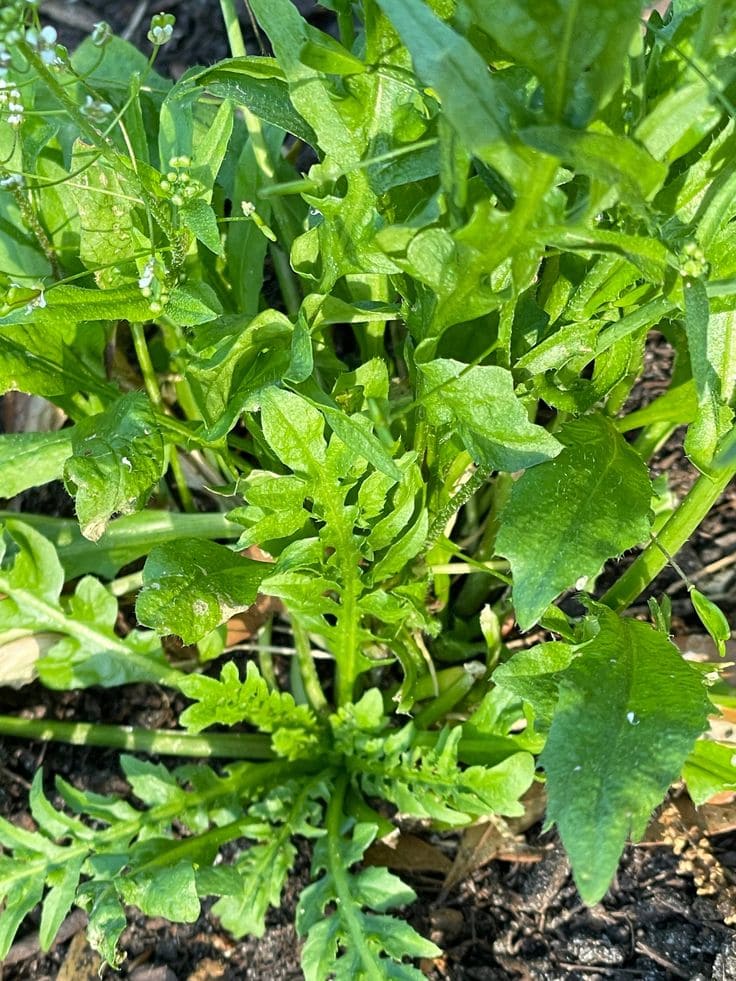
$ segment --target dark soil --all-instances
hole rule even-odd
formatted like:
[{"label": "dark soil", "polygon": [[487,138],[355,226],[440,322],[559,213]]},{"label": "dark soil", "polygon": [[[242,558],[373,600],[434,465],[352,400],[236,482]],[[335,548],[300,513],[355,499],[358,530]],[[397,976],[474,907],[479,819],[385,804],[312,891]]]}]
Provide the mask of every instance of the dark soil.
[{"label": "dark soil", "polygon": [[[726,894],[698,895],[692,875],[670,847],[658,840],[626,850],[616,881],[603,902],[590,909],[580,904],[557,840],[534,826],[526,835],[527,844],[543,857],[537,862],[493,861],[444,895],[442,873],[401,873],[418,893],[418,902],[406,913],[414,925],[444,948],[444,958],[421,966],[432,981],[491,981],[522,978],[531,981],[597,981],[601,979],[736,981],[736,931],[723,923],[736,911]],[[308,879],[309,853],[303,846],[280,909],[270,911],[265,937],[232,941],[205,912],[196,924],[178,926],[133,914],[121,944],[128,957],[118,976],[137,981],[204,981],[219,978],[243,981],[295,981],[302,977],[298,964],[299,943],[293,925],[297,897]],[[228,55],[217,0],[142,1],[52,0],[43,4],[43,18],[55,24],[63,42],[72,47],[102,18],[144,50],[150,14],[169,10],[178,17],[173,41],[163,49],[156,68],[177,78],[190,64],[208,64]],[[32,826],[26,802],[29,783],[40,766],[50,776],[58,773],[78,786],[103,793],[126,793],[115,751],[7,741],[0,748],[0,813],[22,826]],[[178,708],[164,691],[142,686],[57,694],[34,685],[17,692],[0,688],[0,712],[161,728],[175,725]],[[95,978],[97,966],[81,949],[83,919],[74,915],[66,925],[65,940],[42,956],[33,937],[38,922],[27,922],[5,965],[0,965],[0,981],[86,981]],[[730,554],[736,544],[736,493],[732,487],[677,559],[690,574]],[[655,459],[655,469],[668,474],[670,485],[682,495],[697,476],[682,457],[681,434],[676,434]],[[668,354],[663,341],[650,347],[645,380],[638,386],[636,397],[647,404],[661,388]],[[732,613],[736,610],[736,564],[726,566],[698,584]],[[657,592],[670,588],[682,632],[693,629],[690,606],[673,570],[665,570],[655,585]],[[712,838],[713,855],[729,881],[736,882],[736,832]],[[308,0],[296,3],[325,28],[329,12]],[[433,839],[439,850],[452,860],[460,839],[450,835]],[[260,50],[245,14],[242,19],[249,50]]]}]

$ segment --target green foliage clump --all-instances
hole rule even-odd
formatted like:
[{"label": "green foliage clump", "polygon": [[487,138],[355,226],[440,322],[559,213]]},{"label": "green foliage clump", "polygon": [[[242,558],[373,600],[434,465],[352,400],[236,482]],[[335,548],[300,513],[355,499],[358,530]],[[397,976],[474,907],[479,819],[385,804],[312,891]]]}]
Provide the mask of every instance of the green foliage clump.
[{"label": "green foliage clump", "polygon": [[[312,880],[298,901],[305,978],[421,978],[413,960],[440,954],[398,914],[414,893],[387,869],[360,865],[368,847],[405,818],[448,830],[490,814],[518,816],[533,780],[545,780],[549,823],[558,826],[582,899],[593,904],[607,891],[627,838],[639,837],[673,781],[684,778],[696,804],[736,782],[730,749],[702,737],[727,698],[723,684],[682,659],[670,639],[669,600],[651,601],[651,624],[625,614],[706,516],[736,471],[736,162],[736,9],[732,3],[676,1],[663,19],[635,1],[334,0],[339,40],[307,25],[291,0],[249,0],[274,55],[247,55],[230,0],[220,0],[233,57],[210,67],[192,67],[175,85],[154,71],[155,54],[176,29],[172,14],[152,18],[149,59],[101,26],[70,55],[28,0],[14,0],[0,15],[0,388],[48,398],[67,420],[59,431],[0,435],[0,493],[5,499],[58,478],[75,501],[77,521],[4,513],[0,546],[0,678],[20,685],[32,675],[55,690],[149,682],[187,698],[177,731],[154,732],[0,717],[0,733],[120,746],[130,752],[228,760],[175,766],[122,755],[130,800],[83,791],[58,778],[49,797],[37,772],[29,798],[36,831],[0,822],[0,960],[29,912],[41,903],[40,945],[47,949],[73,904],[88,911],[90,943],[115,967],[128,904],[175,921],[195,921],[203,897],[217,897],[212,912],[234,936],[261,935],[295,861],[298,838],[313,841]],[[650,476],[649,460],[680,426],[699,479],[680,503]],[[631,412],[628,400],[654,333],[675,352],[667,388],[652,402]],[[227,624],[258,604],[278,613],[289,644],[275,644],[270,619],[251,643],[246,667]],[[714,601],[688,583],[694,609],[723,655],[731,627]],[[637,555],[605,592],[596,585],[603,565],[634,549]],[[513,651],[503,643],[510,618],[545,639]],[[14,669],[12,643],[35,638],[37,660]],[[136,629],[120,634],[133,609],[117,600],[136,593]]]}]

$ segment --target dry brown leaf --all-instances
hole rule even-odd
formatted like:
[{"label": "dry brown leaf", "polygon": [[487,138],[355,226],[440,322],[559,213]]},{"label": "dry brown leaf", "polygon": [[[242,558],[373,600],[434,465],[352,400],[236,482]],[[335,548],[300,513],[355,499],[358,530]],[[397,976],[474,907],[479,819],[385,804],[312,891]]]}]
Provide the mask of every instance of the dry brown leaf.
[{"label": "dry brown leaf", "polygon": [[36,663],[50,648],[60,640],[60,635],[53,633],[38,633],[26,637],[22,637],[0,646],[0,687],[5,686],[19,688],[32,682],[36,679],[37,675]]},{"label": "dry brown leaf", "polygon": [[525,809],[523,817],[506,820],[496,817],[470,827],[463,832],[457,854],[443,885],[443,893],[450,890],[477,870],[495,860],[530,862],[537,861],[542,857],[543,852],[528,845],[517,837],[542,818],[547,803],[542,785],[536,782],[522,799]]},{"label": "dry brown leaf", "polygon": [[72,939],[55,981],[98,981],[101,962],[100,956],[92,950],[87,941],[85,931],[76,934]]},{"label": "dry brown leaf", "polygon": [[446,873],[450,870],[452,862],[439,848],[417,836],[407,833],[392,837],[387,841],[377,842],[370,846],[364,855],[364,862],[369,865],[384,866],[398,871],[411,872],[431,872]]}]

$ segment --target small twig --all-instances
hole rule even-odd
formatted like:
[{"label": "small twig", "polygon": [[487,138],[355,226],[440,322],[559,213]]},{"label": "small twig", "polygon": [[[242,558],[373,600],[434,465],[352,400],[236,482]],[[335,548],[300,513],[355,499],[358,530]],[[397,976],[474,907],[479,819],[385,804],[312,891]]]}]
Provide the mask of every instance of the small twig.
[{"label": "small twig", "polygon": [[[708,564],[689,576],[689,581],[694,582],[706,577],[712,573],[720,571],[736,563],[736,551]],[[679,580],[667,587],[666,593],[670,595],[678,591],[687,584]]]},{"label": "small twig", "polygon": [[641,940],[636,940],[635,949],[649,958],[656,963],[663,967],[671,973],[678,977],[687,979],[691,977],[690,973],[684,970],[678,965],[664,955],[655,950]]},{"label": "small twig", "polygon": [[139,0],[138,4],[134,10],[125,28],[120,35],[123,40],[129,41],[132,37],[137,29],[147,11],[149,0]]}]

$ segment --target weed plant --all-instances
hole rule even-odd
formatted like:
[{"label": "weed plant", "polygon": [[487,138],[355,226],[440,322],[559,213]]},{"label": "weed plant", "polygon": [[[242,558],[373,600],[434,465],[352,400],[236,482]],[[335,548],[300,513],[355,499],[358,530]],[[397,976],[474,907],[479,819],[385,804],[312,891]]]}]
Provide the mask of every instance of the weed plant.
[{"label": "weed plant", "polygon": [[[585,903],[605,895],[627,838],[638,838],[673,782],[683,779],[696,804],[736,784],[731,748],[708,738],[709,718],[734,702],[716,667],[685,662],[670,638],[670,603],[652,598],[648,621],[629,611],[707,515],[736,471],[733,407],[736,382],[736,2],[677,0],[663,19],[634,0],[322,0],[337,16],[339,40],[308,26],[290,0],[249,0],[274,56],[246,55],[232,0],[220,0],[233,57],[187,71],[174,85],[155,71],[155,56],[177,28],[171,14],[152,18],[147,57],[101,25],[70,55],[29,0],[10,0],[0,12],[0,389],[44,397],[63,413],[62,429],[0,436],[0,495],[7,499],[59,478],[74,498],[77,520],[5,511],[0,572],[0,670],[6,684],[37,679],[53,690],[145,683],[168,688],[184,707],[176,731],[151,731],[2,716],[0,733],[121,747],[129,798],[100,795],[38,771],[29,796],[35,831],[0,820],[0,960],[39,903],[41,947],[48,948],[72,905],[88,911],[90,943],[115,967],[128,906],[181,923],[198,919],[202,897],[216,897],[211,913],[236,937],[263,934],[268,907],[277,906],[301,836],[313,842],[312,878],[297,906],[306,979],[421,979],[415,961],[440,952],[395,913],[415,896],[393,872],[360,862],[370,845],[407,821],[449,830],[488,815],[519,816],[532,781],[545,781],[548,825],[557,825]],[[700,477],[681,501],[649,473],[650,458],[678,430]],[[632,412],[628,408],[649,337],[663,335],[675,359],[663,394]],[[270,620],[243,654],[232,641],[234,620],[259,601],[288,632],[287,657],[274,656]],[[724,655],[730,627],[714,602],[688,583],[695,612]],[[626,553],[627,563],[608,565],[610,589],[596,586],[602,567]]]}]

